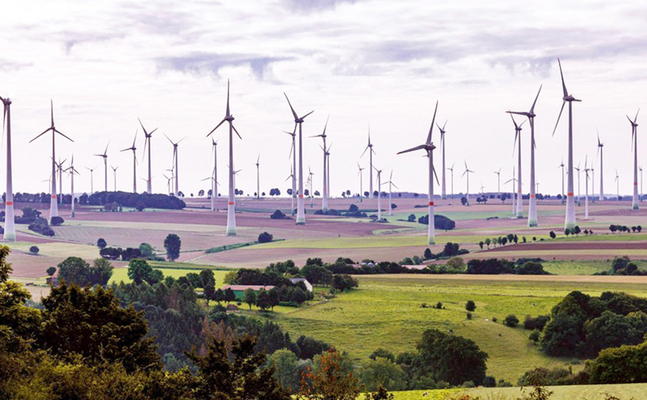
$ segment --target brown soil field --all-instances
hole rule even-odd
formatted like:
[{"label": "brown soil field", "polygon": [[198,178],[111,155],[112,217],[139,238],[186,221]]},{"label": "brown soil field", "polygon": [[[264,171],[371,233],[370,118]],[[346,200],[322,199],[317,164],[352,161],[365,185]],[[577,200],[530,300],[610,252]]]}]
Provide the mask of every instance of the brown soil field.
[{"label": "brown soil field", "polygon": [[584,283],[616,283],[639,284],[647,284],[647,276],[629,276],[609,275],[605,276],[597,275],[479,275],[457,274],[419,275],[415,275],[415,279],[411,274],[390,274],[386,275],[370,275],[370,279],[377,278],[411,280],[409,279],[424,280],[433,280],[480,281],[531,282],[561,282]]}]

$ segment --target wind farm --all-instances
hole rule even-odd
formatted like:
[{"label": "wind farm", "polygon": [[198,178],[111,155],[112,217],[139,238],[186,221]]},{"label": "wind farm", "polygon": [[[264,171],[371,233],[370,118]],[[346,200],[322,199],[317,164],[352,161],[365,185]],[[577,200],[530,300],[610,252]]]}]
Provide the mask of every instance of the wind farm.
[{"label": "wind farm", "polygon": [[[306,395],[302,382],[325,382],[320,365],[336,358],[363,391],[394,393],[393,399],[473,397],[512,399],[532,391],[530,377],[540,374],[551,399],[637,397],[642,384],[614,378],[602,383],[596,370],[608,354],[642,348],[647,328],[641,319],[647,286],[647,209],[643,205],[642,151],[646,145],[638,139],[639,112],[647,92],[642,69],[647,34],[640,29],[645,7],[632,2],[575,9],[569,4],[501,11],[496,4],[426,4],[353,1],[241,3],[179,3],[160,8],[145,0],[134,9],[106,3],[78,6],[64,0],[61,9],[43,2],[30,13],[9,6],[0,46],[0,94],[4,109],[0,146],[0,235],[0,295],[35,319],[17,319],[20,330],[0,320],[0,342],[17,337],[22,353],[0,344],[1,359],[25,361],[11,382],[34,396],[71,385],[77,370],[79,392],[101,387],[115,375],[146,393],[164,387],[169,397],[184,384],[212,393],[205,372],[219,350],[221,365],[235,365],[245,332],[252,335],[249,372],[273,387],[277,400]],[[84,317],[97,310],[73,297],[109,300],[111,312],[126,312],[141,328],[127,358],[108,358],[127,335],[115,334],[111,345],[95,334],[98,358],[73,353],[84,342]],[[454,346],[462,351],[481,350],[482,366],[444,372],[441,362],[465,360],[442,353]],[[64,311],[71,313],[64,328],[51,329]],[[560,314],[567,309],[585,317],[578,321]],[[49,341],[70,347],[63,357]],[[114,321],[105,321],[95,332],[105,332]],[[71,305],[57,311],[54,298]],[[303,370],[316,379],[295,379]],[[567,341],[553,336],[578,332]],[[0,391],[13,390],[4,379]],[[72,331],[77,342],[63,340]],[[129,360],[148,364],[131,368]],[[101,358],[105,369],[90,363]]]}]

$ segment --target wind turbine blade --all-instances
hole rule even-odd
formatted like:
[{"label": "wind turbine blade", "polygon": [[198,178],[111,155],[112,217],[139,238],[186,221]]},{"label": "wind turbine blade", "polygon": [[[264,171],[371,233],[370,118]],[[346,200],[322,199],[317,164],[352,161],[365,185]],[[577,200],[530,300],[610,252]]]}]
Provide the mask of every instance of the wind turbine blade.
[{"label": "wind turbine blade", "polygon": [[532,114],[534,114],[534,108],[535,106],[540,93],[543,86],[544,85],[540,85],[540,87],[537,94],[535,99],[532,105],[529,113]]},{"label": "wind turbine blade", "polygon": [[555,125],[553,132],[551,136],[554,136],[555,133],[559,122],[565,105],[566,103],[566,101],[563,101],[562,108],[561,106],[560,112],[558,116],[558,118]]},{"label": "wind turbine blade", "polygon": [[226,115],[229,116],[230,114],[229,97],[230,99],[230,82],[228,79],[227,92],[227,98],[226,111]]},{"label": "wind turbine blade", "polygon": [[164,133],[163,134],[172,145],[175,145],[175,143],[173,143],[169,137]]},{"label": "wind turbine blade", "polygon": [[560,59],[558,57],[558,63],[560,71],[560,73],[563,89],[563,93],[564,97],[567,97],[568,95],[567,89],[565,83]]},{"label": "wind turbine blade", "polygon": [[633,122],[634,122],[634,125],[637,121],[637,119],[640,109],[640,107],[637,112]]},{"label": "wind turbine blade", "polygon": [[37,139],[52,129],[53,128],[47,128],[47,129],[37,136],[31,140],[30,140],[29,144],[30,143]]},{"label": "wind turbine blade", "polygon": [[434,166],[433,168],[433,174],[435,178],[438,185],[440,185],[437,174]]},{"label": "wind turbine blade", "polygon": [[232,128],[239,138],[242,140],[242,137],[241,136],[233,124],[232,125],[231,124]]},{"label": "wind turbine blade", "polygon": [[67,139],[73,142],[75,142],[72,139],[62,133],[56,129],[54,127],[54,131]]},{"label": "wind turbine blade", "polygon": [[426,144],[423,144],[409,149],[398,152],[397,154],[401,154],[418,150],[422,149],[426,149]]},{"label": "wind turbine blade", "polygon": [[301,119],[304,119],[308,116],[314,112],[314,110],[312,110],[312,111],[308,113],[301,117]]},{"label": "wind turbine blade", "polygon": [[284,95],[288,103],[292,113],[295,120],[297,120],[299,119],[297,114],[292,106],[286,93],[284,91]]},{"label": "wind turbine blade", "polygon": [[434,127],[435,119],[437,111],[438,106],[438,102],[437,100],[432,120],[432,121],[426,143],[431,143],[433,127]]},{"label": "wind turbine blade", "polygon": [[363,156],[369,148],[369,146],[367,146],[364,151],[360,157],[361,159]]},{"label": "wind turbine blade", "polygon": [[223,124],[226,120],[227,119],[223,119],[220,123],[207,134],[206,137],[208,137]]}]

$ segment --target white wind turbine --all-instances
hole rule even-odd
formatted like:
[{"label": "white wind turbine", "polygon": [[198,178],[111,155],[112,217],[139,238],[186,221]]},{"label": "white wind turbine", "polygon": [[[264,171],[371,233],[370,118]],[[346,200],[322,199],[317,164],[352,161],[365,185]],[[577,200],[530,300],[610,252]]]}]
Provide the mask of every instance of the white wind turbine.
[{"label": "white wind turbine", "polygon": [[505,182],[504,185],[508,183],[512,182],[512,190],[511,194],[512,204],[512,215],[516,217],[516,204],[515,197],[516,185],[517,179],[515,173],[515,167],[513,164],[512,178]]},{"label": "white wind turbine", "polygon": [[392,210],[392,187],[396,187],[394,188],[399,189],[392,181],[393,171],[392,169],[389,179],[389,181],[382,184],[388,184],[389,186],[389,195],[388,200],[389,198],[388,211],[388,215],[391,216],[393,215]]},{"label": "white wind turbine", "polygon": [[30,143],[50,131],[52,132],[52,173],[50,189],[51,196],[50,197],[50,224],[52,217],[59,216],[58,209],[56,189],[56,178],[55,145],[55,138],[57,133],[69,140],[73,142],[74,141],[59,131],[55,127],[53,113],[53,101],[51,101],[51,126],[37,136],[28,143]]},{"label": "white wind turbine", "polygon": [[226,114],[222,121],[213,129],[207,135],[207,137],[213,133],[219,127],[225,122],[228,122],[229,126],[229,186],[227,214],[227,221],[226,236],[236,236],[235,207],[235,190],[233,152],[233,132],[235,132],[242,141],[242,138],[236,129],[233,125],[234,116],[230,114],[229,97],[229,82],[228,80],[227,94]]},{"label": "white wind turbine", "polygon": [[117,167],[111,166],[112,171],[113,170],[114,188],[114,192],[117,192],[117,174],[116,172],[119,167],[118,165]]},{"label": "white wind turbine", "polygon": [[309,166],[308,168],[308,178],[306,184],[310,186],[309,187],[310,207],[312,208],[314,205],[313,180],[313,176],[315,175],[311,170]]},{"label": "white wind turbine", "polygon": [[85,167],[90,171],[91,183],[91,189],[90,194],[92,194],[94,193],[93,188],[93,171],[97,168],[95,167],[91,168]]},{"label": "white wind turbine", "polygon": [[217,178],[217,142],[212,137],[212,144],[214,163],[213,174],[211,178],[212,191],[211,198],[211,211],[215,211],[215,199],[217,196],[217,189],[218,185]]},{"label": "white wind turbine", "polygon": [[534,137],[534,119],[535,115],[534,110],[538,97],[541,91],[542,86],[541,85],[529,112],[516,112],[508,111],[508,113],[526,116],[528,119],[531,131],[531,145],[530,174],[530,184],[531,190],[529,196],[529,202],[528,225],[530,227],[536,227],[538,223],[537,218],[536,188],[535,181],[535,151],[536,145]]},{"label": "white wind turbine", "polygon": [[442,128],[437,124],[437,126],[440,131],[441,140],[442,148],[442,172],[441,195],[441,199],[447,199],[446,192],[446,176],[445,155],[445,133],[446,133],[445,129],[447,122],[447,120]]},{"label": "white wind turbine", "polygon": [[65,170],[70,174],[71,186],[71,217],[74,218],[75,216],[75,202],[74,181],[74,174],[79,175],[78,171],[74,168],[73,162],[74,158],[72,154],[70,166]]},{"label": "white wind turbine", "polygon": [[614,183],[618,184],[617,185],[617,200],[620,201],[619,186],[619,177],[618,172],[616,169],[616,174]]},{"label": "white wind turbine", "polygon": [[292,137],[292,141],[289,158],[293,158],[292,159],[291,173],[288,179],[291,179],[292,186],[291,188],[292,192],[291,196],[291,215],[294,216],[295,211],[294,202],[297,197],[296,189],[297,183],[295,171],[296,171],[296,129],[295,132],[291,132],[283,131]]},{"label": "white wind turbine", "polygon": [[373,149],[373,144],[371,143],[370,134],[370,126],[369,124],[368,133],[368,142],[367,146],[364,151],[360,157],[361,159],[368,149],[369,153],[369,180],[370,178],[369,187],[369,198],[373,198],[374,194],[373,187],[373,155],[375,152]]},{"label": "white wind turbine", "polygon": [[589,220],[589,205],[588,198],[589,200],[588,191],[589,173],[590,169],[587,165],[587,158],[585,158],[585,165],[584,169],[585,175],[585,220]]},{"label": "white wind turbine", "polygon": [[598,150],[600,157],[600,189],[599,200],[602,201],[604,200],[603,181],[603,150],[604,144],[600,142],[599,133],[598,134]]},{"label": "white wind turbine", "polygon": [[148,178],[146,179],[147,185],[147,193],[152,194],[151,158],[151,143],[152,134],[158,129],[156,128],[149,132],[147,131],[143,125],[143,123],[138,119],[139,122],[144,132],[145,136],[144,153],[148,147]]},{"label": "white wind turbine", "polygon": [[470,173],[474,173],[474,171],[470,170],[469,169],[466,163],[466,161],[464,161],[465,165],[465,170],[461,177],[467,175],[467,179],[466,196],[466,206],[470,206],[469,197],[469,175]]},{"label": "white wind turbine", "polygon": [[362,183],[363,177],[363,173],[362,171],[366,168],[362,168],[357,162],[358,169],[358,173],[360,186],[360,193],[359,191],[360,198],[360,202],[363,202],[363,196],[364,198],[363,191],[363,181]]},{"label": "white wind turbine", "polygon": [[497,171],[493,171],[496,175],[497,173],[497,178],[498,186],[497,184],[498,192],[498,197],[501,198],[500,180],[500,176],[501,168]]},{"label": "white wind turbine", "polygon": [[133,152],[133,193],[137,193],[137,187],[136,183],[137,175],[137,168],[136,147],[136,139],[138,131],[139,130],[136,130],[136,134],[134,138],[132,146],[129,148],[127,148],[120,151],[122,152],[130,150]]},{"label": "white wind turbine", "polygon": [[580,187],[580,172],[581,172],[580,168],[580,164],[578,162],[578,166],[573,168],[577,171],[578,190],[577,195],[577,201],[579,207],[580,205],[580,192],[581,194]]},{"label": "white wind turbine", "polygon": [[185,137],[176,142],[173,142],[165,133],[164,135],[167,139],[173,146],[172,161],[173,166],[175,183],[174,188],[175,192],[174,193],[176,197],[179,197],[179,175],[178,170],[179,166],[178,155],[178,147],[180,142],[187,138]]},{"label": "white wind turbine", "polygon": [[451,168],[445,168],[450,171],[451,171],[451,196],[453,199],[454,195],[454,191],[453,186],[454,181],[453,177],[454,167],[455,163],[453,163]]},{"label": "white wind turbine", "polygon": [[377,218],[379,222],[382,219],[381,208],[381,179],[381,174],[382,170],[379,170],[375,167],[374,167],[377,173],[378,190],[377,199],[377,210],[378,214]]},{"label": "white wind turbine", "polygon": [[323,184],[322,211],[328,211],[328,201],[329,191],[328,183],[329,175],[328,177],[329,167],[329,155],[328,151],[329,149],[326,145],[326,133],[328,118],[327,119],[322,134],[313,136],[310,137],[321,137],[323,140],[323,147],[321,147],[323,152]]},{"label": "white wind turbine", "polygon": [[570,229],[574,228],[576,224],[574,196],[573,177],[573,134],[572,103],[582,101],[569,94],[566,88],[560,61],[558,58],[561,79],[563,90],[563,102],[553,133],[554,136],[565,105],[568,101],[569,107],[568,147],[568,159],[567,163],[568,179],[568,187],[565,218],[565,229]]},{"label": "white wind turbine", "polygon": [[57,163],[56,164],[58,176],[58,193],[59,205],[63,205],[63,187],[62,180],[64,168],[63,169],[64,162],[68,159],[64,159],[62,162],[59,157],[59,162]]},{"label": "white wind turbine", "polygon": [[4,98],[0,97],[4,107],[3,116],[3,133],[6,128],[7,136],[7,183],[6,190],[5,213],[5,222],[3,238],[4,242],[14,242],[16,239],[14,212],[13,191],[12,186],[12,170],[11,121],[10,106],[12,102],[9,98]]},{"label": "white wind turbine", "polygon": [[260,194],[261,196],[260,189],[260,155],[259,153],[256,164],[257,174],[257,195],[257,199],[260,199]]},{"label": "white wind turbine", "polygon": [[640,109],[639,108],[633,121],[632,121],[627,114],[627,118],[632,126],[632,145],[634,152],[634,169],[633,190],[632,205],[632,209],[639,209],[638,188],[638,168],[637,145],[637,126],[638,128],[637,119]]},{"label": "white wind turbine", "polygon": [[564,166],[563,159],[562,161],[558,168],[561,168],[562,172],[561,177],[562,188],[561,191],[562,199],[562,203],[565,203],[564,182]]},{"label": "white wind turbine", "polygon": [[173,179],[173,175],[170,176],[172,177],[168,177],[164,174],[162,174],[165,179],[167,179],[167,192],[170,196],[171,192],[171,183]]},{"label": "white wind turbine", "polygon": [[[517,149],[518,157],[517,184],[517,208],[516,215],[518,219],[523,218],[523,208],[522,185],[522,172],[521,151],[521,135],[522,125],[526,122],[524,121],[518,125],[511,114],[511,118],[515,127],[515,146],[518,142],[518,151]],[[515,150],[513,146],[513,155]]]},{"label": "white wind turbine", "polygon": [[290,102],[286,94],[284,93],[294,118],[295,124],[294,132],[296,133],[297,125],[299,130],[299,152],[298,175],[298,191],[297,212],[296,225],[304,225],[306,221],[305,218],[305,213],[303,193],[304,180],[303,171],[303,157],[302,134],[302,124],[307,116],[313,113],[315,111],[312,111],[300,117],[297,114]]},{"label": "white wind turbine", "polygon": [[[429,161],[428,168],[428,244],[430,245],[435,244],[435,229],[434,200],[433,179],[435,172],[433,161],[433,150],[436,148],[432,142],[432,134],[438,106],[438,102],[437,100],[429,132],[425,142],[422,144],[412,148],[399,152],[398,154],[419,150],[423,150],[425,151]],[[380,179],[380,175],[378,170],[378,180]]]},{"label": "white wind turbine", "polygon": [[108,193],[108,173],[107,156],[107,150],[109,145],[109,141],[103,153],[104,154],[95,154],[95,156],[98,156],[103,158],[104,162],[104,191]]}]

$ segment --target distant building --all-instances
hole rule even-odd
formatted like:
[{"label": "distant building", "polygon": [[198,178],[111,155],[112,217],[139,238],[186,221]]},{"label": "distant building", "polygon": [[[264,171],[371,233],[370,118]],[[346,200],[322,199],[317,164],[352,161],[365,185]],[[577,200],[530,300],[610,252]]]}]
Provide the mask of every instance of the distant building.
[{"label": "distant building", "polygon": [[223,291],[227,289],[231,289],[234,293],[237,300],[243,301],[244,293],[247,289],[251,289],[257,292],[261,289],[268,291],[274,288],[276,286],[272,286],[266,285],[268,286],[256,285],[224,285],[222,288]]},{"label": "distant building", "polygon": [[296,284],[298,282],[303,282],[308,292],[313,292],[313,286],[304,278],[290,278],[290,280],[292,284]]},{"label": "distant building", "polygon": [[59,269],[57,268],[53,275],[49,277],[46,278],[46,283],[50,286],[58,286],[59,279],[58,274]]}]

